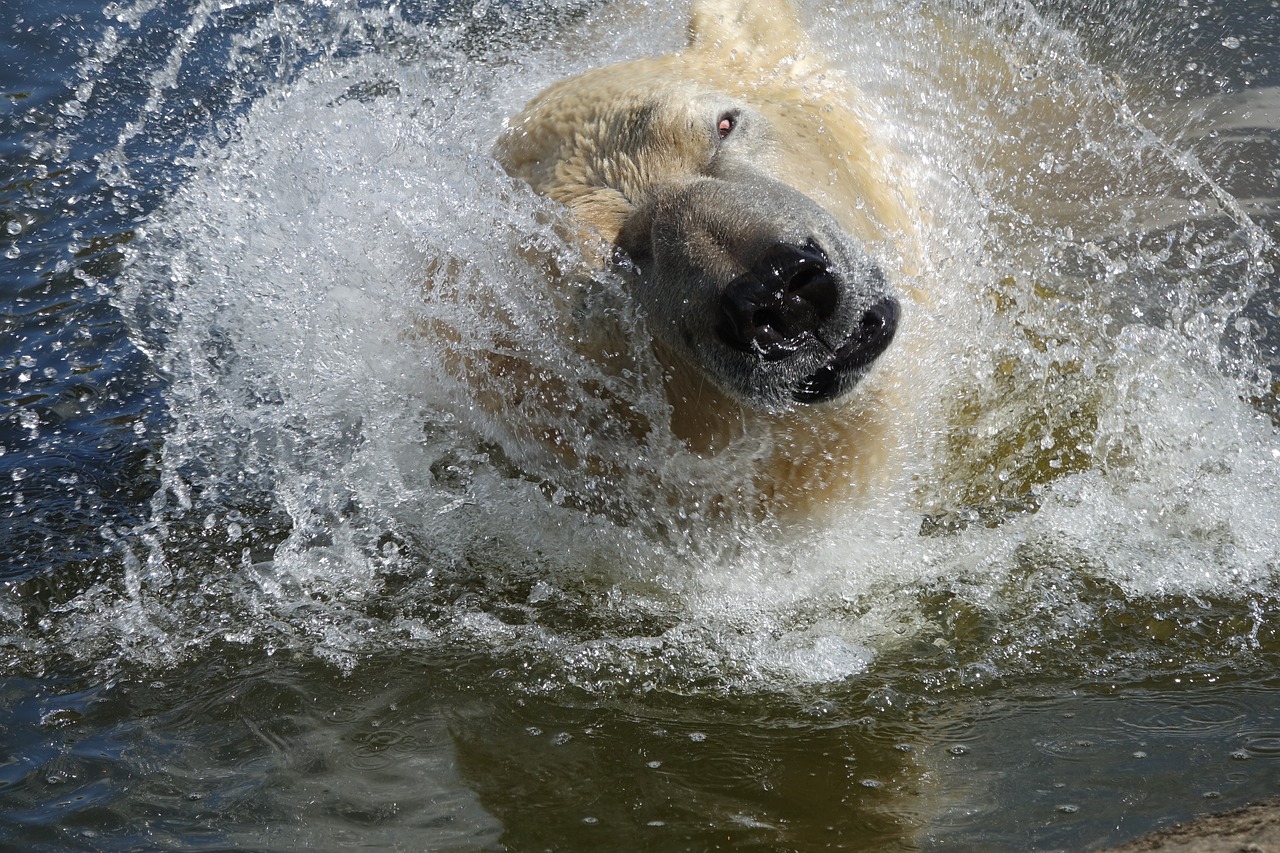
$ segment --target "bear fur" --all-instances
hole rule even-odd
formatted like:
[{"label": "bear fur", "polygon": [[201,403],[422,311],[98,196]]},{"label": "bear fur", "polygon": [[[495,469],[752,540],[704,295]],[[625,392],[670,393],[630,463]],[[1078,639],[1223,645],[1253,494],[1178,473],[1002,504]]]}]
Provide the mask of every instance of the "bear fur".
[{"label": "bear fur", "polygon": [[[493,153],[506,172],[563,206],[584,246],[601,239],[637,270],[635,294],[662,369],[671,432],[691,453],[710,460],[736,451],[740,435],[755,435],[747,489],[752,515],[803,515],[865,493],[895,472],[902,398],[909,389],[897,352],[919,295],[908,286],[919,254],[916,206],[877,121],[860,94],[813,50],[790,5],[776,0],[707,0],[694,4],[685,50],[585,72],[547,88],[509,122]],[[553,378],[529,376],[524,383],[553,407],[568,404],[567,389]],[[518,366],[464,364],[467,372],[514,372]],[[721,494],[710,502],[732,503],[737,498]],[[635,417],[617,405],[620,422]],[[540,430],[553,444],[555,430]]]}]

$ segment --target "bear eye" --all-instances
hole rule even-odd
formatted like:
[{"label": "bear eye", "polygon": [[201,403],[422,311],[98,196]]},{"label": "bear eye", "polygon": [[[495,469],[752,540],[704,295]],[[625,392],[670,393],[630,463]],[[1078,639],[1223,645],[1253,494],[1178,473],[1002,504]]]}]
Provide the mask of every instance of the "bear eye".
[{"label": "bear eye", "polygon": [[733,113],[726,113],[720,117],[717,127],[718,139],[723,140],[728,137],[735,127],[737,123],[737,116]]}]

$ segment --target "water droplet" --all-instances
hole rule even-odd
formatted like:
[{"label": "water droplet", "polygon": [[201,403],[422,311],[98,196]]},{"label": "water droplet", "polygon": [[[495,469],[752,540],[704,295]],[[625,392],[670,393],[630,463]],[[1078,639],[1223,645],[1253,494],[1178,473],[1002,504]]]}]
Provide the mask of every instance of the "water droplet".
[{"label": "water droplet", "polygon": [[1079,812],[1079,806],[1072,804],[1062,804],[1056,807],[1057,811],[1064,814],[1074,814]]},{"label": "water droplet", "polygon": [[1239,48],[1241,44],[1241,40],[1233,36],[1222,39],[1221,45],[1229,49],[1234,49]]},{"label": "water droplet", "polygon": [[43,715],[40,719],[40,725],[44,727],[56,729],[65,727],[76,723],[80,721],[82,717],[80,713],[72,709],[54,709]]}]

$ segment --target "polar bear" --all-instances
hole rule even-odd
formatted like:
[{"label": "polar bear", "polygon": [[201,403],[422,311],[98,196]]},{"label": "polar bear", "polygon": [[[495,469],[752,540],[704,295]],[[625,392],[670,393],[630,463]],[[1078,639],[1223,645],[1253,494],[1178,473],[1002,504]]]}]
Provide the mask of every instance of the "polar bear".
[{"label": "polar bear", "polygon": [[[772,516],[812,512],[866,492],[894,469],[899,402],[905,392],[902,371],[886,363],[917,295],[907,283],[918,255],[918,218],[909,188],[864,98],[813,50],[791,7],[780,0],[701,0],[693,8],[687,46],[681,52],[595,69],[550,86],[509,121],[493,153],[506,172],[564,207],[585,242],[601,239],[637,270],[635,293],[662,368],[671,432],[690,452],[712,459],[741,450],[737,437],[752,434],[749,490],[754,509]],[[525,381],[555,406],[567,391],[553,380],[530,376]],[[510,358],[495,356],[501,363],[463,365],[472,374],[512,372]],[[553,442],[555,430],[536,430]]]}]

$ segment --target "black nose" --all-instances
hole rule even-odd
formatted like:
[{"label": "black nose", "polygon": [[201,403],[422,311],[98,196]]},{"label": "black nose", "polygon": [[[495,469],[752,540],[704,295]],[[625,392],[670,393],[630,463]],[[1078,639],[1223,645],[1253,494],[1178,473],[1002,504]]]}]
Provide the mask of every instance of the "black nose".
[{"label": "black nose", "polygon": [[784,358],[799,347],[806,334],[811,334],[835,312],[839,299],[839,287],[829,271],[827,256],[812,240],[801,246],[779,244],[765,253],[749,272],[730,283],[722,296],[723,317],[718,331],[726,342],[735,348],[755,352],[768,361]]}]

